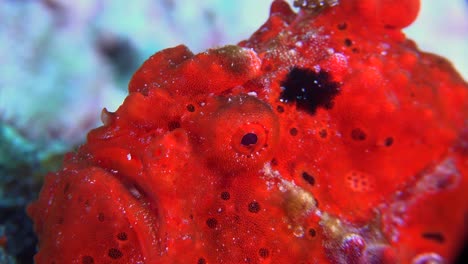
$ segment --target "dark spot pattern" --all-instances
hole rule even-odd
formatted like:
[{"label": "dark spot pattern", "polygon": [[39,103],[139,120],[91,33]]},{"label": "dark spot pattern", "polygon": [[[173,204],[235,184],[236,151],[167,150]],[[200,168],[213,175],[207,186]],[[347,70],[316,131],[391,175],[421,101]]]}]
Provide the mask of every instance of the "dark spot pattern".
[{"label": "dark spot pattern", "polygon": [[172,121],[168,123],[168,127],[169,131],[171,131],[175,129],[180,128],[180,123],[177,121]]},{"label": "dark spot pattern", "polygon": [[366,134],[362,129],[358,128],[354,128],[351,132],[351,138],[356,141],[361,141],[365,140],[367,136]]},{"label": "dark spot pattern", "polygon": [[305,68],[293,67],[287,75],[285,80],[280,84],[283,89],[280,95],[280,101],[286,103],[291,103],[295,102],[298,109],[306,111],[311,114],[315,114],[318,108],[331,109],[333,106],[333,101],[340,91],[340,87],[339,83],[333,81],[331,76],[328,72],[324,71],[315,72],[315,71]]},{"label": "dark spot pattern", "polygon": [[121,232],[117,234],[117,239],[121,241],[125,241],[129,238],[128,237],[126,232]]},{"label": "dark spot pattern", "polygon": [[321,129],[319,132],[319,136],[322,138],[326,138],[328,135],[328,133],[326,129]]},{"label": "dark spot pattern", "polygon": [[351,39],[347,38],[344,40],[344,42],[345,46],[349,47],[352,46],[353,43],[352,43]]},{"label": "dark spot pattern", "polygon": [[262,258],[268,258],[269,254],[269,250],[266,248],[260,248],[258,254],[259,252],[259,256]]},{"label": "dark spot pattern", "polygon": [[258,213],[260,210],[260,205],[257,201],[253,201],[249,203],[248,207],[248,211],[252,213]]},{"label": "dark spot pattern", "polygon": [[426,233],[422,233],[422,237],[425,239],[434,241],[438,243],[443,243],[445,242],[445,238],[442,233],[436,232],[424,232]]},{"label": "dark spot pattern", "polygon": [[313,186],[315,184],[315,180],[314,177],[306,172],[303,172],[302,174],[302,178],[308,183]]},{"label": "dark spot pattern", "polygon": [[187,111],[192,112],[196,111],[195,110],[195,108],[193,104],[188,104],[186,107]]},{"label": "dark spot pattern", "polygon": [[277,108],[277,112],[282,113],[284,112],[284,107],[280,105],[278,105]]},{"label": "dark spot pattern", "polygon": [[393,145],[394,139],[391,137],[387,137],[384,142],[384,145],[387,147],[391,147],[389,146]]},{"label": "dark spot pattern", "polygon": [[311,237],[315,237],[316,235],[316,230],[312,228],[311,227],[308,231],[308,233]]},{"label": "dark spot pattern", "polygon": [[82,259],[82,264],[93,264],[94,262],[94,261],[93,257],[89,256],[83,256]]},{"label": "dark spot pattern", "polygon": [[118,259],[122,257],[123,255],[123,254],[119,249],[115,248],[110,248],[108,252],[108,256],[113,259]]},{"label": "dark spot pattern", "polygon": [[70,187],[70,183],[66,183],[65,187],[64,188],[63,193],[66,194],[68,193]]},{"label": "dark spot pattern", "polygon": [[295,136],[299,133],[298,132],[297,128],[291,128],[289,132],[291,136]]},{"label": "dark spot pattern", "polygon": [[274,157],[271,161],[271,165],[273,166],[277,166],[278,164],[278,160],[275,158]]},{"label": "dark spot pattern", "polygon": [[207,226],[212,229],[215,229],[217,227],[218,221],[214,218],[208,218],[206,221]]},{"label": "dark spot pattern", "polygon": [[221,199],[224,200],[229,200],[230,198],[230,193],[225,191],[226,192],[222,192],[221,195]]},{"label": "dark spot pattern", "polygon": [[338,23],[337,28],[340,30],[346,30],[347,28],[347,23],[344,22],[339,24]]},{"label": "dark spot pattern", "polygon": [[207,263],[205,259],[203,258],[199,258],[197,262],[197,264],[206,264]]},{"label": "dark spot pattern", "polygon": [[98,221],[103,222],[104,222],[105,218],[105,217],[103,213],[99,213],[98,216]]}]

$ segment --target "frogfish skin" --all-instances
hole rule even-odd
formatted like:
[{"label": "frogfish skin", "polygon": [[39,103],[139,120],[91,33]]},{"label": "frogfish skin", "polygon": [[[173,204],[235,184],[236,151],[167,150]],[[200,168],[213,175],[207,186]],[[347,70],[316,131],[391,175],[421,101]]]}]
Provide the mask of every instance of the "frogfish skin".
[{"label": "frogfish skin", "polygon": [[182,45],[160,51],[145,61],[130,80],[128,96],[116,112],[102,111],[102,126],[91,131],[85,144],[76,151],[66,155],[62,169],[47,176],[38,199],[29,206],[28,213],[33,220],[39,243],[35,260],[37,264],[89,263],[253,263],[450,263],[457,256],[467,232],[468,198],[468,85],[446,59],[419,51],[415,43],[407,39],[401,30],[415,19],[419,9],[419,0],[348,0],[294,1],[299,10],[295,13],[285,1],[274,0],[266,23],[248,39],[241,42],[195,54]]}]

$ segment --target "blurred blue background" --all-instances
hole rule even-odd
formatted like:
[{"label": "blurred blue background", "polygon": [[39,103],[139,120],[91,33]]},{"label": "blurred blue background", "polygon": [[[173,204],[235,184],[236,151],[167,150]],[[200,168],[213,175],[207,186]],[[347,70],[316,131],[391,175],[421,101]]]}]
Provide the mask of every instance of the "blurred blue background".
[{"label": "blurred blue background", "polygon": [[[115,0],[82,0],[78,1],[56,0],[0,0],[0,234],[0,263],[30,263],[35,241],[24,213],[24,206],[36,196],[44,173],[57,167],[64,152],[82,143],[88,130],[99,125],[100,110],[104,107],[114,111],[125,97],[128,80],[143,61],[158,50],[184,43],[194,52],[200,52],[210,47],[233,43],[249,37],[267,18],[271,0],[239,0],[235,1],[215,0],[137,0],[133,1]],[[409,37],[416,40],[422,50],[433,52],[449,58],[466,80],[468,76],[468,1],[458,0],[444,1],[422,0],[422,8],[418,20],[405,31]]]}]

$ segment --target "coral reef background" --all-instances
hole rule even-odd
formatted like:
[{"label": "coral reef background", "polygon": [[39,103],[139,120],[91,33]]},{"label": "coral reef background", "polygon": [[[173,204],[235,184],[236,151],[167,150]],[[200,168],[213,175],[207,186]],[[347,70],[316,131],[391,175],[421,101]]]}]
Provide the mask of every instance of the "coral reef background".
[{"label": "coral reef background", "polygon": [[[210,47],[237,42],[246,38],[265,21],[271,0],[251,1],[244,0],[232,1],[213,0],[193,1],[187,0],[133,1],[131,5],[122,0],[78,1],[52,0],[32,0],[26,1],[0,0],[0,103],[0,263],[32,263],[36,240],[23,208],[36,197],[45,172],[59,168],[63,153],[82,143],[88,130],[99,125],[99,113],[103,107],[114,111],[124,98],[128,81],[132,74],[147,57],[164,48],[184,43],[196,53]],[[443,1],[422,0],[422,10],[416,23],[406,30],[408,37],[416,40],[422,50],[433,52],[449,58],[464,78],[468,79],[468,2],[463,0]]]}]

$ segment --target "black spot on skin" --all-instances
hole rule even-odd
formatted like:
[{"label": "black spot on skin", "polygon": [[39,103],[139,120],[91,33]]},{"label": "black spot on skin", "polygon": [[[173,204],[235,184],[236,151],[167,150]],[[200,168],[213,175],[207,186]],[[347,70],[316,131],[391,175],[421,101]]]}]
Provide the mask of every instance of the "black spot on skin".
[{"label": "black spot on skin", "polygon": [[259,252],[259,256],[262,258],[268,258],[269,254],[269,250],[265,248],[260,248],[258,254]]},{"label": "black spot on skin", "polygon": [[344,44],[348,47],[352,46],[352,41],[348,38],[347,37],[344,41]]},{"label": "black spot on skin", "polygon": [[70,186],[70,185],[71,184],[67,183],[66,184],[63,191],[64,194],[67,194],[69,190]]},{"label": "black spot on skin", "polygon": [[393,25],[385,24],[384,27],[386,29],[388,29],[393,30],[397,28]]},{"label": "black spot on skin", "polygon": [[199,258],[197,262],[197,264],[206,264],[206,260],[203,258]]},{"label": "black spot on skin", "polygon": [[123,232],[121,232],[117,234],[117,239],[121,241],[126,241],[128,238],[127,233]]},{"label": "black spot on skin", "polygon": [[94,261],[93,257],[89,256],[83,256],[82,259],[82,264],[93,264],[94,262]]},{"label": "black spot on skin", "polygon": [[186,106],[187,111],[192,112],[196,111],[195,110],[195,109],[194,105],[190,104]]},{"label": "black spot on skin", "polygon": [[253,145],[257,143],[258,139],[257,135],[254,133],[248,133],[244,135],[241,140],[241,144],[245,146],[249,146]]},{"label": "black spot on skin", "polygon": [[274,157],[271,161],[271,165],[273,166],[277,166],[278,164],[278,160],[275,158]]},{"label": "black spot on skin", "polygon": [[278,105],[277,108],[277,112],[282,113],[284,112],[284,107],[280,105]]},{"label": "black spot on skin", "polygon": [[387,137],[384,142],[384,145],[387,147],[389,147],[393,144],[394,140],[392,137]]},{"label": "black spot on skin", "polygon": [[361,141],[365,140],[367,136],[365,132],[361,129],[360,128],[356,128],[351,131],[351,138],[356,141]]},{"label": "black spot on skin", "polygon": [[302,174],[302,178],[308,183],[313,186],[315,184],[315,180],[314,177],[306,172],[303,172]]},{"label": "black spot on skin", "polygon": [[286,78],[281,84],[283,90],[280,95],[280,101],[286,103],[296,102],[296,107],[301,110],[304,110],[312,114],[316,113],[317,108],[331,109],[333,106],[333,101],[335,97],[340,91],[340,87],[339,83],[333,81],[329,73],[325,71],[319,71],[318,73],[310,69],[293,67],[286,77]]},{"label": "black spot on skin", "polygon": [[110,248],[108,252],[108,256],[113,259],[118,259],[122,257],[123,255],[123,254],[119,249],[115,248]]},{"label": "black spot on skin", "polygon": [[311,227],[308,231],[308,233],[311,237],[315,237],[316,235],[316,230],[312,228]]},{"label": "black spot on skin", "polygon": [[175,129],[180,128],[180,123],[177,121],[172,121],[168,123],[168,127],[169,131],[171,131]]},{"label": "black spot on skin", "polygon": [[422,237],[425,239],[434,241],[438,243],[443,243],[445,242],[445,238],[442,233],[436,232],[426,232],[422,234]]},{"label": "black spot on skin", "polygon": [[323,129],[319,131],[319,136],[322,138],[326,138],[328,134],[327,130]]},{"label": "black spot on skin", "polygon": [[340,30],[346,30],[347,28],[347,24],[344,22],[339,24],[338,23],[337,28]]},{"label": "black spot on skin", "polygon": [[105,219],[105,217],[103,213],[99,213],[98,216],[98,221],[103,222]]},{"label": "black spot on skin", "polygon": [[216,228],[216,227],[218,223],[218,221],[214,218],[208,218],[206,221],[207,226],[212,229]]},{"label": "black spot on skin", "polygon": [[249,212],[254,213],[258,213],[260,210],[260,206],[258,202],[254,201],[253,200],[250,204],[249,202],[248,208]]},{"label": "black spot on skin", "polygon": [[290,131],[289,130],[291,136],[295,136],[299,133],[298,132],[297,128],[291,128]]},{"label": "black spot on skin", "polygon": [[221,199],[224,200],[229,200],[230,198],[230,193],[228,192],[222,192],[221,195]]}]

